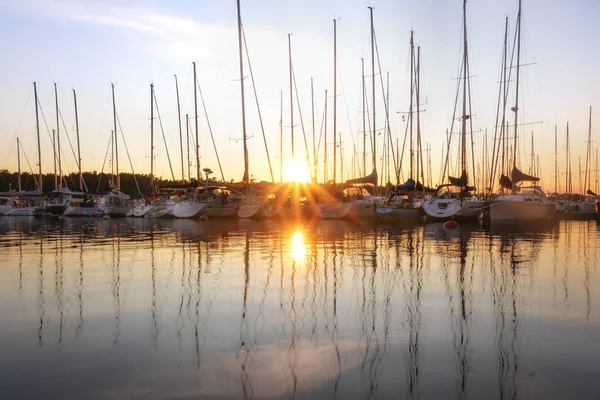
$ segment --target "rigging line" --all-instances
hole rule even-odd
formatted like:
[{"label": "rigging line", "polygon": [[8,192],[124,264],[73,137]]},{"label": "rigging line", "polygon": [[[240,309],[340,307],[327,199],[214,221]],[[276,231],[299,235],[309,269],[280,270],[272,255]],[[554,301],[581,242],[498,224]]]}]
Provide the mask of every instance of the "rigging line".
[{"label": "rigging line", "polygon": [[[500,142],[497,143],[498,137],[498,122],[500,115],[500,108],[502,95],[503,79],[504,68],[501,68],[500,73],[500,77],[499,81],[501,82],[498,87],[497,109],[496,112],[495,124],[493,144],[491,165],[490,172],[490,191],[493,191],[497,165],[498,159],[498,154],[496,154],[499,150]],[[506,56],[506,52],[503,45],[502,57],[501,64],[503,66],[505,62]],[[506,43],[506,37],[505,40]]]},{"label": "rigging line", "polygon": [[250,61],[249,52],[246,41],[245,32],[242,25],[242,34],[244,42],[244,46],[246,54],[246,58],[248,65],[252,84],[257,107],[260,124],[263,138],[270,172],[271,178],[273,183],[275,182],[269,153],[264,127],[262,116],[260,109],[256,88],[254,78],[253,72]]},{"label": "rigging line", "polygon": [[118,125],[125,148],[131,168],[135,184],[139,194],[141,194],[141,191],[139,187],[133,166],[128,148],[124,135],[120,121],[120,119],[118,113],[116,113],[116,114]]},{"label": "rigging line", "polygon": [[[27,99],[17,125],[15,136],[13,138],[13,142],[18,136],[17,137],[25,112],[25,111],[30,100],[33,92],[33,88],[31,88]],[[8,160],[12,151],[12,145],[7,156],[5,159]]]},{"label": "rigging line", "polygon": [[[354,132],[352,128],[352,125],[349,110],[348,108],[346,96],[340,96],[344,98],[344,103],[348,121],[348,124],[353,145],[357,145],[354,141]],[[342,89],[342,93],[345,93],[345,90],[343,82],[342,75],[339,63],[337,63],[337,66],[340,84]]]},{"label": "rigging line", "polygon": [[311,174],[311,180],[315,181],[314,180],[314,173],[311,167],[309,151],[308,146],[303,119],[301,110],[299,96],[295,76],[295,71],[292,64],[292,74],[295,92],[296,94],[296,102],[299,114],[305,146],[306,159],[308,166],[308,168]]},{"label": "rigging line", "polygon": [[[472,107],[471,86],[470,79],[468,79],[468,85],[467,89],[468,95],[469,119],[470,135],[471,139],[472,161],[472,181],[475,186],[476,180],[475,158],[474,151],[473,128]],[[467,76],[471,75],[470,74],[470,66],[467,59]]]},{"label": "rigging line", "polygon": [[[188,135],[188,138],[191,140],[192,146],[196,146],[194,135]],[[188,165],[189,167],[193,166],[193,158],[192,160],[189,156],[189,151],[188,153]],[[192,127],[188,119],[187,123],[188,129],[192,131]],[[191,183],[191,175],[190,177],[188,173],[188,177],[190,180]]]},{"label": "rigging line", "polygon": [[99,192],[99,188],[101,183],[104,167],[106,163],[106,161],[108,157],[108,153],[111,148],[113,138],[113,134],[111,134],[110,137],[105,155],[100,174],[97,187],[96,192]]},{"label": "rigging line", "polygon": [[[19,144],[23,154],[31,172],[32,176],[34,176],[33,168],[32,168],[27,156],[26,153],[25,153],[21,142],[19,142]],[[35,186],[38,187],[39,187],[39,185],[36,179],[34,179]]]},{"label": "rigging line", "polygon": [[[394,167],[397,172],[397,163],[395,151],[393,142],[391,134],[391,130],[389,122],[389,106],[385,95],[386,91],[384,89],[383,79],[381,67],[380,57],[378,47],[378,43],[377,38],[375,32],[373,32],[376,53],[377,57],[377,61],[379,69],[379,73],[381,88],[382,90],[383,102],[385,105],[385,110],[387,126],[387,130],[389,145],[391,146],[391,150],[393,158]],[[396,171],[396,179],[399,184],[399,177]],[[418,176],[417,179],[418,182]]]},{"label": "rigging line", "polygon": [[198,81],[197,83],[199,92],[204,111],[207,122],[208,127],[213,145],[215,152],[219,168],[221,173],[223,183],[225,180],[221,164],[213,134],[206,107],[201,88]]},{"label": "rigging line", "polygon": [[[68,128],[67,130],[62,114],[59,107],[58,113],[59,112],[60,119],[62,123],[63,128],[69,144],[77,166],[80,167],[78,159],[76,155],[75,154],[73,146],[68,133]],[[76,187],[75,183],[72,176],[71,176],[69,172],[69,178],[71,182],[72,187]],[[64,158],[66,161],[66,158],[64,152],[62,152]],[[66,162],[65,164],[65,168],[67,166]],[[65,184],[66,182],[66,178],[64,178],[65,180]]]},{"label": "rigging line", "polygon": [[[50,142],[53,143],[53,139],[50,133],[50,131],[44,114],[41,103],[38,97],[38,104],[40,112],[42,116],[43,121],[46,128],[46,129]],[[57,162],[58,160],[56,156],[56,154],[54,154],[54,161]]]},{"label": "rigging line", "polygon": [[[448,165],[450,160],[450,148],[451,144],[452,134],[449,134],[447,138],[447,149],[446,158],[444,164],[442,179],[441,184],[443,184],[447,172],[449,173],[448,169]],[[460,89],[460,85],[461,79],[457,79],[457,86],[455,99],[453,111],[453,115],[451,124],[450,128],[450,132],[454,131],[453,129],[456,117],[456,113],[458,105],[458,101]],[[461,75],[463,67],[463,63],[462,62],[459,71],[459,76]]]},{"label": "rigging line", "polygon": [[[155,92],[153,90],[154,102],[155,104],[160,127],[162,134],[163,140],[165,147],[167,155],[167,157],[173,181],[175,181],[175,178],[171,161],[169,151],[168,149],[164,131],[157,100]],[[153,162],[152,159],[151,162]]]},{"label": "rigging line", "polygon": [[317,159],[320,152],[320,149],[323,132],[324,128],[324,125],[325,111],[322,116],[320,127],[319,138],[317,146]]}]

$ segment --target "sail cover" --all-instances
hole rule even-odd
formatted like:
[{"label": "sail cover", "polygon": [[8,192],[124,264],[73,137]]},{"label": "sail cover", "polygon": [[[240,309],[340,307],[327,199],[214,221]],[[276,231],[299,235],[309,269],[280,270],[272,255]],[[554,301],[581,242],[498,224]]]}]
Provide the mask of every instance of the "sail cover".
[{"label": "sail cover", "polygon": [[596,192],[595,194],[591,189],[588,189],[587,192],[588,195],[593,196],[597,196]]},{"label": "sail cover", "polygon": [[372,173],[366,176],[354,179],[347,180],[346,183],[349,184],[373,184],[373,185],[377,184],[378,179],[378,175],[376,170],[374,169]]},{"label": "sail cover", "polygon": [[522,172],[515,167],[513,167],[513,169],[511,173],[511,181],[515,184],[516,184],[523,181],[535,182],[539,181],[540,178],[534,176],[528,175]]},{"label": "sail cover", "polygon": [[449,176],[449,180],[452,185],[459,186],[464,187],[462,186],[467,186],[468,182],[468,176],[466,170],[463,170],[462,174],[461,174],[460,178],[457,178]]},{"label": "sail cover", "polygon": [[503,174],[502,174],[499,182],[500,186],[505,189],[512,189],[513,184],[509,177]]},{"label": "sail cover", "polygon": [[406,183],[397,186],[397,190],[414,190],[416,186],[414,179],[410,178],[405,182]]}]

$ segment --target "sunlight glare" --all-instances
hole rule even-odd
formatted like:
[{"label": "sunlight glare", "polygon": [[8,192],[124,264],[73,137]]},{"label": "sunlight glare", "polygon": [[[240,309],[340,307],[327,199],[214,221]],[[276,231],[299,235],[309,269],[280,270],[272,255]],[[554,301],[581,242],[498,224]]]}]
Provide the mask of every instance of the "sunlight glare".
[{"label": "sunlight glare", "polygon": [[289,162],[287,166],[287,180],[298,183],[307,183],[309,174],[308,167],[305,161],[296,159]]},{"label": "sunlight glare", "polygon": [[306,254],[305,245],[303,239],[303,235],[301,231],[296,231],[292,237],[292,249],[293,257],[295,261],[299,261],[304,259]]}]

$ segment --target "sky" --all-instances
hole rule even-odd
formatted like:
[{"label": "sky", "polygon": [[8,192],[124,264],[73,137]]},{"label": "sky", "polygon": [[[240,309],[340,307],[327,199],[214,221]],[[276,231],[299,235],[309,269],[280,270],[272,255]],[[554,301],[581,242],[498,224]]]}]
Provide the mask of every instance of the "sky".
[{"label": "sky", "polygon": [[[191,135],[194,124],[192,62],[197,62],[198,79],[225,179],[241,180],[243,171],[242,131],[236,3],[232,0],[210,1],[27,0],[20,2],[0,0],[0,42],[4,57],[0,69],[0,168],[17,170],[16,138],[20,137],[30,168],[23,159],[22,170],[37,169],[35,114],[32,83],[36,80],[41,108],[42,166],[45,173],[53,170],[51,132],[56,126],[53,84],[57,82],[59,106],[64,125],[60,124],[64,172],[76,171],[76,161],[67,143],[66,132],[75,147],[75,124],[72,89],[77,91],[83,170],[102,170],[112,127],[111,83],[115,84],[116,109],[135,173],[150,172],[150,83],[154,84],[158,106],[155,112],[155,175],[171,178],[165,143],[168,148],[175,178],[182,175],[174,75],[178,77],[184,136],[186,114],[190,115]],[[400,113],[409,110],[409,35],[412,28],[416,45],[421,46],[421,119],[422,141],[431,145],[433,184],[437,184],[447,130],[451,125],[462,50],[462,0],[384,1],[333,1],[241,0],[242,19],[275,180],[279,179],[279,158],[286,165],[291,161],[288,36],[291,32],[292,56],[300,106],[294,93],[295,148],[297,157],[305,157],[300,110],[312,159],[311,76],[314,82],[315,127],[318,138],[322,127],[325,93],[328,89],[327,131],[331,142],[333,126],[333,19],[337,20],[338,89],[337,126],[342,142],[346,180],[352,172],[354,145],[362,153],[362,116],[361,58],[365,59],[368,100],[371,105],[371,56],[369,6],[372,6],[382,76],[376,64],[376,126],[382,130],[386,119],[381,82],[389,74],[389,120],[393,139],[403,140],[406,124]],[[595,42],[600,36],[600,3],[592,0],[523,0],[521,65],[521,88],[519,106],[519,168],[529,170],[532,131],[536,154],[540,155],[542,186],[554,190],[554,126],[558,128],[559,182],[564,189],[566,123],[570,126],[573,187],[578,187],[578,157],[585,168],[589,106],[598,111],[600,48]],[[505,21],[508,16],[510,36],[514,31],[519,0],[471,0],[466,4],[473,128],[476,154],[481,154],[486,129],[490,149],[494,130]],[[251,176],[257,180],[270,180],[265,148],[246,57],[244,55],[247,130]],[[205,114],[199,98],[198,117],[201,164],[221,177]],[[119,137],[119,164],[121,171],[132,172],[122,141]],[[592,115],[593,154],[598,146],[598,118]],[[279,150],[281,95],[283,99],[283,155]],[[378,135],[378,159],[382,152],[384,135]],[[333,150],[330,143],[328,157],[331,162]],[[408,167],[404,156],[404,178]],[[107,160],[103,171],[111,171]],[[318,162],[324,159],[322,146]],[[456,147],[450,151],[456,161]]]}]

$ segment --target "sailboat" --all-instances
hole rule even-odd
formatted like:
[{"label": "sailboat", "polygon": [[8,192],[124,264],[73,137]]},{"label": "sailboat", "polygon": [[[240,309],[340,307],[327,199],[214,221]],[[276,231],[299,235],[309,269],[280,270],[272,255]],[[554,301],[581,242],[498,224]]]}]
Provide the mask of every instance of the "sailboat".
[{"label": "sailboat", "polygon": [[[207,203],[200,201],[199,194],[197,190],[193,188],[188,188],[183,194],[183,198],[176,202],[171,212],[174,217],[179,218],[196,218],[201,214]],[[193,61],[194,96],[194,110],[195,132],[196,154],[196,170],[197,182],[199,182],[201,177],[200,174],[198,130],[198,121],[197,98],[197,84],[196,63]]]},{"label": "sailboat", "polygon": [[[376,200],[364,186],[368,184],[376,187],[378,180],[378,174],[376,168],[376,137],[375,104],[375,41],[375,34],[373,22],[373,8],[369,6],[370,14],[370,21],[372,68],[372,97],[373,163],[373,169],[371,173],[365,176],[353,179],[347,180],[346,184],[356,186],[348,187],[338,194],[337,199],[329,199],[319,204],[319,211],[321,218],[325,219],[362,218],[372,218],[375,216]],[[337,56],[336,41],[336,20],[334,20],[334,109],[333,113],[334,129],[334,184],[336,176],[336,135],[336,101],[337,93],[336,89],[337,83],[336,75],[337,67],[336,54]]]},{"label": "sailboat", "polygon": [[[449,183],[440,185],[435,195],[426,200],[423,204],[423,209],[429,219],[438,220],[461,219],[461,220],[476,219],[481,215],[486,203],[473,196],[471,192],[476,189],[469,185],[467,169],[467,120],[471,119],[470,98],[470,93],[467,92],[469,86],[468,81],[468,49],[466,15],[466,0],[463,1],[463,43],[462,76],[461,80],[462,84],[462,106],[461,127],[460,154],[460,165],[462,173],[459,178],[448,176]],[[470,108],[467,111],[467,102]],[[448,150],[446,164],[448,163]],[[461,89],[460,83],[457,90]]]},{"label": "sailboat", "polygon": [[[521,172],[516,166],[517,152],[518,103],[519,97],[520,57],[521,25],[521,0],[519,0],[519,5],[517,21],[517,52],[515,106],[510,109],[515,113],[514,124],[513,166],[510,181],[512,188],[511,193],[506,195],[500,196],[490,201],[490,221],[503,222],[530,222],[547,220],[553,217],[557,211],[557,206],[547,198],[540,186],[536,185],[540,178]],[[523,182],[531,182],[530,186],[516,186]],[[502,185],[508,182],[501,182]]]},{"label": "sailboat", "polygon": [[[397,185],[389,195],[385,202],[376,207],[376,212],[379,219],[388,222],[392,222],[413,221],[421,218],[422,213],[421,202],[414,199],[414,196],[417,191],[424,189],[421,184],[416,182],[413,178],[413,139],[412,135],[413,123],[413,109],[412,105],[413,97],[413,86],[414,78],[413,74],[414,62],[414,33],[411,29],[410,42],[410,61],[411,65],[410,72],[410,92],[409,121],[408,127],[410,131],[410,177],[403,185]],[[419,121],[419,88],[420,49],[419,47],[417,59],[417,93],[416,97],[417,101],[417,121]],[[416,133],[420,136],[420,129],[418,128]],[[419,122],[417,122],[417,127],[419,127]]]},{"label": "sailboat", "polygon": [[116,119],[116,112],[114,88],[114,84],[111,84],[112,92],[113,114],[113,132],[114,136],[112,140],[114,141],[116,172],[116,187],[112,187],[109,192],[102,196],[98,202],[96,213],[99,215],[104,215],[112,217],[123,217],[127,215],[131,209],[130,196],[120,191],[120,178],[118,164],[118,133]]},{"label": "sailboat", "polygon": [[17,137],[17,149],[18,171],[18,193],[11,192],[7,193],[9,195],[5,197],[0,197],[0,215],[13,216],[32,216],[36,214],[38,207],[32,205],[31,199],[26,200],[25,197],[26,193],[22,191],[21,180],[20,151],[20,139]]}]

